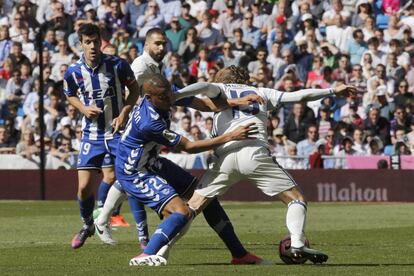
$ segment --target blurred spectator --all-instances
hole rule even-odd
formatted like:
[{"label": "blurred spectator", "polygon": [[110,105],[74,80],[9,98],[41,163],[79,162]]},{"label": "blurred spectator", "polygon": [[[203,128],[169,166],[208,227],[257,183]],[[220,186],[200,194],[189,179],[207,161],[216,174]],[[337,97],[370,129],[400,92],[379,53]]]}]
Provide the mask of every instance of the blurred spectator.
[{"label": "blurred spectator", "polygon": [[52,29],[56,31],[56,35],[60,38],[64,38],[66,39],[73,29],[73,23],[72,16],[69,14],[65,12],[63,3],[57,1],[53,6],[53,14],[51,18],[46,22],[46,26],[48,29]]},{"label": "blurred spectator", "polygon": [[404,130],[405,133],[408,133],[411,129],[410,127],[413,120],[413,118],[410,113],[408,116],[405,110],[402,106],[400,106],[395,109],[393,118],[390,122],[390,134],[391,136],[395,135],[396,131],[400,129]]},{"label": "blurred spectator", "polygon": [[221,61],[224,66],[224,67],[228,67],[232,65],[237,66],[238,66],[239,62],[239,58],[234,55],[231,49],[232,45],[229,41],[226,41],[223,45],[222,52],[224,53],[219,57],[219,61]]},{"label": "blurred spectator", "polygon": [[244,34],[242,30],[243,29],[235,29],[233,32],[234,39],[234,43],[232,45],[232,53],[236,56],[234,57],[239,58],[240,62],[240,66],[245,67],[247,67],[248,63],[254,58],[255,52],[255,51],[252,45],[244,41]]},{"label": "blurred spectator", "polygon": [[333,154],[337,157],[335,167],[337,169],[347,169],[346,158],[346,156],[350,155],[354,155],[356,152],[353,148],[354,143],[351,137],[345,137],[342,141],[341,146],[337,149],[337,153]]},{"label": "blurred spectator", "polygon": [[4,62],[8,57],[10,53],[12,44],[12,42],[10,39],[8,26],[3,25],[1,26],[0,27],[0,67],[3,66]]},{"label": "blurred spectator", "polygon": [[53,150],[51,151],[51,155],[58,158],[62,161],[67,164],[72,168],[76,168],[77,160],[76,152],[72,149],[71,139],[66,137],[61,138],[61,143],[57,149],[58,150]]},{"label": "blurred spectator", "polygon": [[299,169],[305,169],[303,161],[301,158],[297,158],[298,153],[297,155],[298,149],[297,151],[296,145],[292,144],[293,145],[287,145],[287,155],[288,157],[283,158],[279,158],[278,161],[283,168],[286,169],[290,169],[294,170]]},{"label": "blurred spectator", "polygon": [[380,138],[379,138],[375,136],[368,144],[369,146],[367,153],[369,155],[383,155],[383,144]]},{"label": "blurred spectator", "polygon": [[397,56],[395,53],[391,52],[387,55],[387,64],[386,69],[387,75],[397,81],[398,81],[402,80],[405,74],[405,70],[402,66],[398,65]]},{"label": "blurred spectator", "polygon": [[192,62],[191,67],[191,75],[194,77],[198,77],[202,76],[208,79],[209,75],[208,71],[214,66],[214,62],[208,57],[208,52],[207,48],[201,47],[198,54],[198,58]]},{"label": "blurred spectator", "polygon": [[318,139],[318,135],[317,128],[315,125],[311,125],[307,127],[306,135],[306,139],[300,141],[297,145],[298,154],[299,156],[303,156],[305,157],[303,161],[304,163],[303,167],[305,168],[309,168],[309,156],[315,149],[315,144]]},{"label": "blurred spectator", "polygon": [[349,83],[350,75],[350,65],[349,56],[345,54],[341,54],[338,58],[338,63],[339,67],[334,70],[333,71],[332,76],[333,80],[337,81],[339,80],[343,80],[346,84]]},{"label": "blurred spectator", "polygon": [[227,39],[232,40],[233,38],[233,33],[234,29],[239,28],[242,26],[242,18],[239,14],[235,13],[235,5],[233,1],[234,0],[229,0],[227,1],[226,2],[226,8],[225,12],[221,13],[218,18],[218,23],[222,28],[221,30],[223,34]]},{"label": "blurred spectator", "polygon": [[30,91],[30,82],[26,81],[21,78],[21,73],[19,70],[15,70],[12,74],[12,78],[9,79],[6,86],[5,93],[6,99],[9,101],[17,102],[18,103],[22,103],[25,97]]},{"label": "blurred spectator", "polygon": [[146,1],[138,0],[127,0],[125,6],[125,13],[127,21],[128,27],[128,32],[131,33],[135,32],[136,28],[136,24],[138,17],[144,15],[147,8],[147,3]]},{"label": "blurred spectator", "polygon": [[205,12],[202,16],[202,21],[196,27],[198,36],[201,41],[207,49],[214,52],[215,51],[219,49],[223,44],[223,37],[219,31],[213,27],[212,26],[212,16],[209,12]]},{"label": "blurred spectator", "polygon": [[171,47],[173,52],[177,52],[179,49],[180,44],[186,39],[186,29],[181,27],[179,20],[176,16],[171,19],[170,25],[170,29],[165,32],[167,37],[171,43]]},{"label": "blurred spectator", "polygon": [[119,28],[114,34],[110,42],[115,48],[117,53],[115,54],[120,55],[128,53],[129,48],[133,46],[133,44],[129,37],[128,33],[125,29]]},{"label": "blurred spectator", "polygon": [[328,133],[330,129],[333,129],[334,125],[334,123],[330,115],[331,115],[331,111],[329,107],[327,106],[322,106],[319,110],[319,117],[317,122],[319,138],[324,139],[325,137]]},{"label": "blurred spectator", "polygon": [[[105,22],[107,32],[112,35],[120,28],[127,29],[127,19],[122,12],[118,1],[110,1],[110,11],[105,14],[104,22]],[[157,10],[157,5],[155,1],[151,1],[152,5],[148,4],[148,9],[145,17],[142,16],[138,17],[136,24],[139,32],[139,38],[145,37],[146,31],[152,27],[146,29],[142,33],[142,29],[145,23],[150,20],[153,20],[156,14]],[[157,25],[150,25],[154,27]]]},{"label": "blurred spectator", "polygon": [[357,29],[355,30],[354,30],[352,35],[353,39],[350,39],[348,43],[347,50],[350,56],[350,62],[352,65],[359,64],[362,59],[362,56],[364,52],[368,49],[366,42],[364,40],[364,35],[361,29]]},{"label": "blurred spectator", "polygon": [[388,101],[392,102],[394,94],[395,86],[395,81],[391,78],[386,75],[386,67],[382,64],[378,64],[375,69],[375,75],[369,79],[368,78],[367,85],[367,91],[369,92],[364,95],[363,104],[364,106],[368,106],[369,103],[373,103],[378,92],[382,95],[383,91]]},{"label": "blurred spectator", "polygon": [[414,96],[413,94],[408,92],[409,86],[407,81],[405,80],[403,80],[398,83],[395,95],[394,96],[394,101],[396,106],[410,106],[413,102],[414,104]]},{"label": "blurred spectator", "polygon": [[30,129],[26,129],[21,135],[20,140],[16,147],[16,154],[18,154],[29,160],[32,160],[32,156],[36,151],[36,147],[34,144],[34,137],[33,133]]},{"label": "blurred spectator", "polygon": [[288,118],[284,126],[284,133],[288,139],[296,143],[304,139],[305,139],[306,130],[309,125],[314,122],[314,117],[306,116],[305,111],[305,107],[303,103],[295,103],[291,114]]},{"label": "blurred spectator", "polygon": [[185,137],[191,141],[193,140],[193,138],[191,134],[191,130],[192,122],[191,117],[187,115],[184,115],[180,120],[180,125],[179,129],[176,130],[177,133]]},{"label": "blurred spectator", "polygon": [[324,162],[322,158],[322,155],[324,155],[324,148],[327,140],[321,139],[315,143],[315,146],[313,150],[309,156],[309,168],[312,169],[319,169],[324,168]]},{"label": "blurred spectator", "polygon": [[349,41],[351,39],[352,35],[352,28],[349,26],[345,25],[345,21],[344,23],[343,18],[341,15],[334,15],[333,20],[334,24],[329,25],[326,29],[326,39],[330,44],[334,45],[342,52],[346,52]]},{"label": "blurred spectator", "polygon": [[24,55],[22,51],[22,44],[19,42],[13,42],[11,52],[9,55],[9,57],[12,63],[12,66],[13,70],[20,70],[20,66],[23,64],[27,64],[30,68],[31,64],[29,58]]},{"label": "blurred spectator", "polygon": [[388,26],[387,29],[384,30],[384,38],[385,42],[389,42],[394,39],[398,41],[402,39],[403,35],[404,27],[403,29],[399,23],[399,19],[397,15],[391,15],[389,18],[388,22]]},{"label": "blurred spectator", "polygon": [[244,15],[243,19],[243,23],[241,28],[243,32],[243,41],[251,45],[255,48],[259,47],[260,39],[260,29],[254,26],[253,23],[253,13],[247,11]]},{"label": "blurred spectator", "polygon": [[341,21],[346,22],[350,19],[351,15],[349,12],[343,9],[343,5],[341,0],[332,0],[330,9],[328,10],[324,13],[322,18],[323,22],[326,26],[330,26],[335,25],[337,21],[336,17],[338,14],[341,18]]},{"label": "blurred spectator", "polygon": [[368,116],[365,120],[364,123],[364,127],[366,130],[370,130],[373,134],[381,138],[381,140],[388,144],[390,143],[390,126],[388,120],[383,117],[380,117],[380,110],[376,107],[374,106],[369,109]]},{"label": "blurred spectator", "polygon": [[0,154],[11,154],[15,153],[16,149],[15,147],[16,145],[17,144],[10,140],[10,137],[8,129],[4,126],[0,125]]},{"label": "blurred spectator", "polygon": [[368,147],[364,142],[363,132],[361,129],[357,128],[356,128],[353,133],[353,136],[352,136],[354,143],[353,147],[352,147],[355,151],[355,155],[366,155],[368,151]]},{"label": "blurred spectator", "polygon": [[366,0],[359,0],[356,5],[356,12],[353,16],[352,19],[352,23],[351,25],[358,28],[363,26],[367,18],[373,14],[373,10],[371,4]]},{"label": "blurred spectator", "polygon": [[198,38],[197,30],[193,27],[191,27],[187,29],[185,41],[182,41],[179,46],[178,53],[182,57],[182,61],[187,64],[188,64],[195,59],[199,51],[200,43],[200,42]]}]

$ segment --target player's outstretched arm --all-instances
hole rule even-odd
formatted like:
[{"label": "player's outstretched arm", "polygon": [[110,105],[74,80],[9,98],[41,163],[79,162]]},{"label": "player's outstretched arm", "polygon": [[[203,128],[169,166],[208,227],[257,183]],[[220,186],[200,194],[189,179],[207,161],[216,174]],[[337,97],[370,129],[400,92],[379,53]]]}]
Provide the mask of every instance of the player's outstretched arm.
[{"label": "player's outstretched arm", "polygon": [[67,98],[68,102],[76,108],[89,119],[93,119],[98,117],[102,112],[102,110],[95,105],[87,106],[86,106],[81,102],[77,96],[67,96]]},{"label": "player's outstretched arm", "polygon": [[[178,93],[174,95],[176,101],[187,97],[194,97],[190,105],[188,106],[200,111],[211,112],[219,112],[224,110],[230,108],[237,106],[249,105],[255,102],[264,103],[263,98],[257,95],[252,94],[241,98],[231,99],[225,99],[220,97],[221,91],[220,87],[217,85],[209,83],[196,83],[186,87],[182,89]],[[201,99],[193,96],[202,94],[208,97]]]},{"label": "player's outstretched arm", "polygon": [[226,143],[230,141],[240,140],[251,139],[251,135],[257,134],[257,129],[254,125],[256,123],[251,123],[245,126],[240,126],[234,130],[230,132],[217,137],[211,139],[195,141],[191,141],[183,137],[181,139],[178,145],[179,149],[183,150],[189,153],[197,153],[209,150]]},{"label": "player's outstretched arm", "polygon": [[305,89],[290,93],[284,93],[281,97],[280,102],[287,102],[310,101],[317,100],[327,96],[334,95],[341,96],[351,94],[355,94],[357,89],[353,86],[345,85],[340,85],[335,88],[323,89]]}]

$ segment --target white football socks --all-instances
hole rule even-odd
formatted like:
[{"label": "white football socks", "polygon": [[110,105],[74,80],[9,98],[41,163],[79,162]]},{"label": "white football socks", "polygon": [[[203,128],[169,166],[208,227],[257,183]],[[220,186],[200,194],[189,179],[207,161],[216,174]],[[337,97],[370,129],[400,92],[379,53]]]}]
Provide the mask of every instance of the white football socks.
[{"label": "white football socks", "polygon": [[288,204],[288,208],[286,218],[286,224],[291,236],[291,246],[297,248],[303,247],[305,240],[304,230],[306,221],[306,217],[307,207],[305,202],[298,200],[293,200]]},{"label": "white football socks", "polygon": [[103,225],[107,224],[111,216],[114,209],[120,205],[123,201],[127,199],[127,195],[123,192],[118,189],[115,184],[113,185],[112,185],[109,191],[103,207],[100,214],[96,220],[97,225]]},{"label": "white football socks", "polygon": [[156,255],[162,256],[163,257],[167,260],[168,259],[170,250],[175,243],[185,235],[188,231],[192,222],[194,219],[196,215],[196,212],[190,207],[189,207],[192,212],[193,212],[193,216],[192,217],[177,235],[172,238],[170,242],[167,243],[167,244],[160,248]]}]

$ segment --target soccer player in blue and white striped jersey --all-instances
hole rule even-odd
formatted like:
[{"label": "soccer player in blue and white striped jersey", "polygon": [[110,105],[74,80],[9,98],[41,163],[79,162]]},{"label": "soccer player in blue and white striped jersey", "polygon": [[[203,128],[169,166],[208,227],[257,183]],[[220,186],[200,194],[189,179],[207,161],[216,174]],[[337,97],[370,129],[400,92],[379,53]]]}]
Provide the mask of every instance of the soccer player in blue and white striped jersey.
[{"label": "soccer player in blue and white striped jersey", "polygon": [[[72,239],[72,245],[74,249],[81,247],[87,238],[95,233],[92,215],[94,205],[94,195],[92,189],[92,182],[99,177],[99,171],[104,167],[113,167],[115,154],[120,135],[118,131],[127,120],[129,113],[139,97],[138,92],[139,88],[129,64],[124,60],[117,57],[103,54],[100,49],[101,45],[101,39],[99,29],[95,24],[84,24],[79,28],[78,33],[83,53],[79,61],[69,67],[64,77],[64,91],[70,104],[76,107],[84,116],[82,123],[83,132],[78,163],[78,197],[81,215],[84,225],[78,234]],[[125,87],[130,91],[126,98]],[[110,158],[105,158],[109,154]]]}]

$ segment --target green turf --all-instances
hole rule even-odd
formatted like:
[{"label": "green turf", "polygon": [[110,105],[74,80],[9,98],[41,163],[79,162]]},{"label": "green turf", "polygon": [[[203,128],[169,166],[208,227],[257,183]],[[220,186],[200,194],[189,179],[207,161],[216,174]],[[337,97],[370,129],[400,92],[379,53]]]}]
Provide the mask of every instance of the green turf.
[{"label": "green turf", "polygon": [[[233,266],[228,264],[230,260],[229,254],[222,243],[207,225],[202,217],[197,218],[187,235],[176,246],[171,254],[168,266],[155,268],[147,267],[128,267],[128,260],[139,253],[134,227],[119,229],[113,234],[120,241],[116,247],[110,247],[100,244],[97,237],[90,238],[83,248],[76,250],[70,249],[70,241],[73,235],[81,226],[76,202],[0,201],[0,275],[49,275],[82,274],[97,275],[112,274],[167,275],[227,275],[231,274],[244,275],[414,275],[414,218],[414,204],[309,204],[307,234],[313,247],[324,250],[330,257],[327,264],[321,265],[308,264],[296,266],[289,266],[282,264],[277,255],[277,243],[286,234],[285,219],[285,207],[278,203],[271,204],[249,203],[228,203],[224,204],[239,236],[249,250],[276,263],[271,266]],[[152,230],[159,220],[149,211]],[[132,223],[132,218],[126,205],[123,212],[128,221]]]}]

